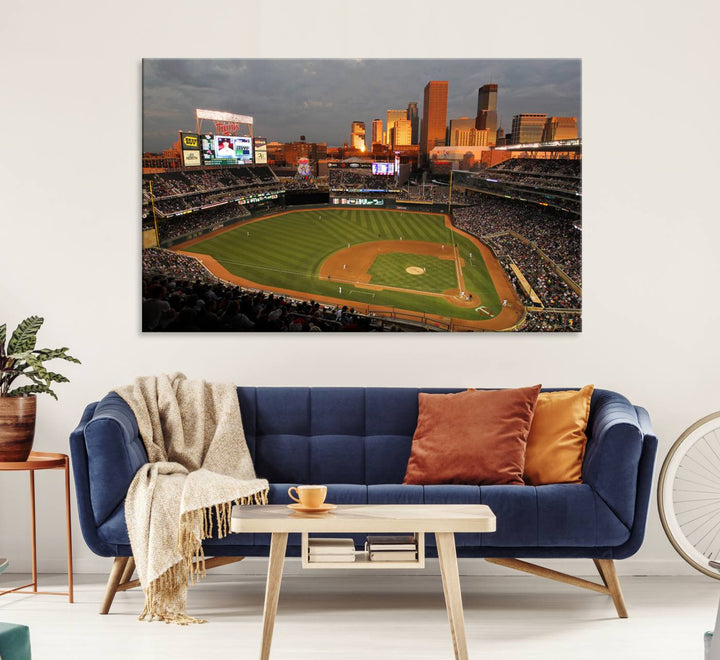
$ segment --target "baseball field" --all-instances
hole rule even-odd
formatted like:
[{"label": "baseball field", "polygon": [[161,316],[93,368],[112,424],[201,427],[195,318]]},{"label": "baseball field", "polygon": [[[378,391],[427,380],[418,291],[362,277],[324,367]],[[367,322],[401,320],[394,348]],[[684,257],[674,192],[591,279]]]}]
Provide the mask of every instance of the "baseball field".
[{"label": "baseball field", "polygon": [[328,207],[286,212],[251,220],[178,245],[175,250],[198,258],[214,273],[223,279],[239,284],[303,298],[351,306],[361,311],[392,309],[457,320],[485,329],[496,330],[510,327],[519,321],[522,307],[496,258],[482,242],[454,227],[444,214],[380,210],[342,209]]}]

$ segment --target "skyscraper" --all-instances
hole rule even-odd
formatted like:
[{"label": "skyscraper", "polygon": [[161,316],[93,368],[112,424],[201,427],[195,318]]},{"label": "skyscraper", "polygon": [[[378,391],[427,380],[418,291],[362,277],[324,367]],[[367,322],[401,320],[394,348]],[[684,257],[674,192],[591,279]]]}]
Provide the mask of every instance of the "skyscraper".
[{"label": "skyscraper", "polygon": [[545,113],[525,113],[514,116],[512,126],[512,143],[516,144],[540,142],[542,138],[546,122],[547,117]]},{"label": "skyscraper", "polygon": [[476,118],[461,117],[463,118],[450,119],[449,123],[449,127],[447,144],[450,146],[457,146],[461,144],[456,141],[458,131],[462,130],[475,129],[476,127]]},{"label": "skyscraper", "polygon": [[392,110],[387,110],[386,133],[386,143],[391,146],[392,142],[392,130],[396,121],[403,120],[407,119],[407,110],[394,110],[390,109]]},{"label": "skyscraper", "polygon": [[431,81],[424,87],[424,96],[420,143],[420,157],[423,164],[427,164],[428,155],[434,147],[444,145],[446,132],[448,88],[448,81]]},{"label": "skyscraper", "polygon": [[366,147],[365,142],[365,123],[360,121],[354,121],[351,128],[350,143],[351,148],[360,150],[364,152]]},{"label": "skyscraper", "polygon": [[382,119],[377,118],[372,121],[371,142],[372,144],[379,143],[383,142],[382,138],[383,132],[383,123]]},{"label": "skyscraper", "polygon": [[548,117],[546,121],[542,137],[542,141],[565,140],[578,138],[577,121],[577,117]]},{"label": "skyscraper", "polygon": [[419,121],[418,106],[417,102],[409,102],[407,110],[407,119],[410,120],[412,133],[411,138],[411,144],[418,144],[419,132]]},{"label": "skyscraper", "polygon": [[476,121],[475,127],[480,130],[486,129],[489,131],[490,139],[494,141],[498,125],[497,114],[497,94],[498,88],[497,84],[486,84],[479,88],[478,95],[478,101]]},{"label": "skyscraper", "polygon": [[391,131],[391,136],[389,141],[393,149],[400,146],[406,146],[411,144],[411,139],[412,133],[410,120],[406,119],[396,120]]}]

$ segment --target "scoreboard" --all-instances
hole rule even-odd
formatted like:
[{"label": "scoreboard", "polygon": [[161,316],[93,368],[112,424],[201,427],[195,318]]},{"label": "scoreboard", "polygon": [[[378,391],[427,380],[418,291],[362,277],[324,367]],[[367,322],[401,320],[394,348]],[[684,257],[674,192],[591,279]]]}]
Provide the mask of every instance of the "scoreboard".
[{"label": "scoreboard", "polygon": [[363,206],[383,206],[385,200],[378,198],[352,198],[336,197],[332,199],[332,203],[336,205]]},{"label": "scoreboard", "polygon": [[395,162],[372,162],[372,174],[377,175],[394,176],[395,172]]}]

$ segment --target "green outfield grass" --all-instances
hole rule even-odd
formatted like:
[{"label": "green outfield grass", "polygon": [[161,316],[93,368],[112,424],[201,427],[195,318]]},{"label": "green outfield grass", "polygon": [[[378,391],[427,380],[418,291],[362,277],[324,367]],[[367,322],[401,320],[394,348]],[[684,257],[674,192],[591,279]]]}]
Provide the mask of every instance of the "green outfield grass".
[{"label": "green outfield grass", "polygon": [[[348,246],[383,240],[416,240],[448,245],[457,244],[466,265],[463,271],[467,290],[481,296],[484,307],[494,315],[500,312],[501,304],[484,263],[471,241],[445,227],[443,215],[392,211],[325,208],[290,212],[249,223],[193,245],[188,251],[210,255],[232,273],[272,288],[285,288],[310,294],[338,297],[360,303],[388,306],[451,317],[476,320],[489,318],[470,308],[459,308],[440,298],[414,293],[395,291],[369,291],[351,284],[319,279],[318,274],[322,263],[333,253]],[[372,283],[426,291],[436,293],[457,287],[454,262],[428,256],[397,253],[379,255],[371,269]],[[410,265],[425,267],[428,272],[421,276],[409,275],[404,269]]]}]

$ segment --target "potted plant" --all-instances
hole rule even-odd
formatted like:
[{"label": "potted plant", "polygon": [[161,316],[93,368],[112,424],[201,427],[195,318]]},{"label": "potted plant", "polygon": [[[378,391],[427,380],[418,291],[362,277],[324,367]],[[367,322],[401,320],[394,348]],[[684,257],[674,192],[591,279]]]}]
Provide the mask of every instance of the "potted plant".
[{"label": "potted plant", "polygon": [[[79,360],[67,354],[67,348],[53,349],[36,349],[36,335],[45,320],[41,317],[31,316],[20,323],[13,333],[6,345],[6,324],[0,325],[0,461],[22,462],[26,460],[31,451],[34,437],[36,410],[36,394],[47,393],[57,399],[56,395],[51,388],[53,383],[69,382],[67,378],[59,374],[47,370],[44,363],[53,359],[62,359],[80,364]],[[11,388],[19,377],[23,377],[31,383]]]}]

